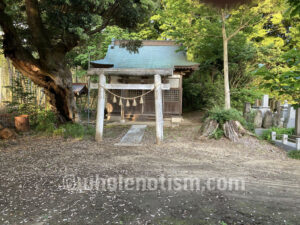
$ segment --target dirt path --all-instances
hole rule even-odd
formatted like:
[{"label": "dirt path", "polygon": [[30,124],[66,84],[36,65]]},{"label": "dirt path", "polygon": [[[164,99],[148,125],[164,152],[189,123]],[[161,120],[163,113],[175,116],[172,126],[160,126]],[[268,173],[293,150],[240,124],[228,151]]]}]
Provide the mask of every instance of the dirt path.
[{"label": "dirt path", "polygon": [[[290,159],[286,157],[286,153],[276,147],[253,138],[244,138],[238,143],[232,143],[226,140],[195,140],[194,137],[198,127],[184,126],[165,129],[166,138],[165,143],[159,146],[154,145],[154,128],[147,129],[143,140],[144,146],[138,147],[127,147],[113,146],[125,134],[128,127],[107,127],[105,131],[106,136],[103,143],[98,144],[91,140],[82,141],[69,139],[26,136],[13,141],[0,143],[0,224],[222,224],[222,222],[229,224],[299,224],[300,218],[300,161]],[[64,185],[65,178],[73,175],[77,178],[88,178],[98,176],[103,178],[116,177],[159,177],[163,176],[167,178],[198,178],[205,182],[210,178],[234,178],[245,181],[245,190],[232,191],[223,190],[180,191],[176,190],[166,191],[159,189],[154,191],[106,190],[67,190]]]}]

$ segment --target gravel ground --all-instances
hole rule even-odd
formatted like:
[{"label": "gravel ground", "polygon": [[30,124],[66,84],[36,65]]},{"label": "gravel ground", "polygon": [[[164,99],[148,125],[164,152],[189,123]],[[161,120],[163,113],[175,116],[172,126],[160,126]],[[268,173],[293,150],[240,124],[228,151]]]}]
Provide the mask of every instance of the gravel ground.
[{"label": "gravel ground", "polygon": [[[195,140],[199,126],[183,126],[165,129],[165,142],[159,146],[155,145],[154,127],[147,128],[143,141],[143,146],[135,147],[122,147],[113,145],[129,130],[127,126],[111,126],[105,128],[105,137],[103,143],[97,143],[92,140],[81,140],[34,136],[26,135],[15,140],[0,142],[0,224],[143,224],[280,224],[300,224],[300,161],[287,158],[284,151],[268,143],[252,137],[244,137],[237,143],[232,143],[225,139],[217,140]],[[147,186],[146,190],[102,189],[91,189],[78,185],[85,178],[97,178],[135,178],[139,177],[176,179],[197,178],[202,181],[200,190],[165,190],[160,186],[153,191],[153,186]],[[245,190],[208,189],[208,187],[216,187],[218,179],[230,179],[237,179],[245,182]],[[212,177],[216,182],[212,186],[208,186],[207,182]]]}]

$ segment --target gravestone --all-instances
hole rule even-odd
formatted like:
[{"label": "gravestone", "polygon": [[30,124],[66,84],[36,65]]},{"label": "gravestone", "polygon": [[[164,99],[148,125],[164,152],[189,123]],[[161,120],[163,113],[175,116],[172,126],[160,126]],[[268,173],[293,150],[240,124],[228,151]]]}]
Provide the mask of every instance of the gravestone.
[{"label": "gravestone", "polygon": [[243,114],[244,118],[248,121],[250,116],[251,110],[251,103],[248,103],[248,102],[244,104],[244,109]]},{"label": "gravestone", "polygon": [[264,95],[262,98],[261,103],[262,101],[261,107],[260,105],[259,110],[261,110],[263,119],[265,114],[267,111],[270,111],[269,102],[269,97],[268,95]]},{"label": "gravestone", "polygon": [[270,111],[266,111],[264,115],[263,122],[263,128],[268,128],[272,127],[272,120],[273,120],[272,116],[272,112]]},{"label": "gravestone", "polygon": [[289,105],[288,104],[287,100],[285,100],[283,105],[282,108],[282,118],[285,122],[287,120],[288,110]]},{"label": "gravestone", "polygon": [[285,123],[285,127],[288,128],[295,128],[296,118],[296,110],[292,107],[294,106],[289,106],[288,108],[287,117]]},{"label": "gravestone", "polygon": [[261,128],[262,126],[263,117],[262,112],[261,110],[257,110],[255,116],[254,120],[254,124],[255,128]]},{"label": "gravestone", "polygon": [[283,123],[282,124],[281,113],[279,112],[275,112],[273,115],[273,121],[272,123],[274,127],[282,127]]},{"label": "gravestone", "polygon": [[262,107],[266,108],[269,107],[269,96],[268,95],[264,95],[262,99]]}]

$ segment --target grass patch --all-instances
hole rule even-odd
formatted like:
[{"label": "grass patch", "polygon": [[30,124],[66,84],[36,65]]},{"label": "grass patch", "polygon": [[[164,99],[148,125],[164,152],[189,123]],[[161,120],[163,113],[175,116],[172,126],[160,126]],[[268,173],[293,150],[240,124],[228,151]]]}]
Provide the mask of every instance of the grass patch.
[{"label": "grass patch", "polygon": [[295,159],[300,160],[300,151],[294,150],[293,151],[289,151],[288,153],[288,157]]},{"label": "grass patch", "polygon": [[287,134],[288,135],[293,135],[295,133],[295,129],[293,128],[281,128],[273,127],[269,129],[265,131],[264,131],[261,137],[261,139],[270,141],[271,139],[271,134],[272,132],[276,132],[277,135]]},{"label": "grass patch", "polygon": [[58,125],[57,117],[56,117],[55,113],[49,110],[42,110],[37,113],[35,118],[34,119],[31,124],[37,134],[51,136],[61,136],[67,138],[71,137],[72,138],[82,139],[87,137],[91,137],[95,135],[95,128],[91,126],[84,126],[78,123],[68,123],[60,125]]},{"label": "grass patch", "polygon": [[62,136],[66,138],[70,137],[79,139],[83,139],[86,137],[91,137],[95,136],[95,128],[91,126],[84,126],[80,124],[76,123],[69,123],[61,125],[59,128],[58,128],[53,131],[53,135],[60,136]]}]

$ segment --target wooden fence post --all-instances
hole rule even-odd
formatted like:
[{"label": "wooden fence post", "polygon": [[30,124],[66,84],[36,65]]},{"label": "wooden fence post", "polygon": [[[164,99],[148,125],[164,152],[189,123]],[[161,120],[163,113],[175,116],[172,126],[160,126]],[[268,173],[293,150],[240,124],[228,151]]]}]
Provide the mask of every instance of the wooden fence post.
[{"label": "wooden fence post", "polygon": [[160,144],[163,140],[163,112],[162,97],[161,80],[161,76],[158,74],[157,73],[154,77],[155,85],[155,105],[156,123],[156,140],[157,144]]},{"label": "wooden fence post", "polygon": [[95,139],[97,142],[101,142],[103,138],[104,117],[105,103],[105,91],[103,87],[105,86],[106,80],[104,73],[102,73],[99,77],[99,81],[98,98],[97,111],[96,128],[96,132]]}]

